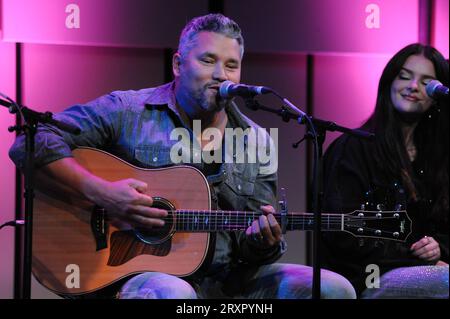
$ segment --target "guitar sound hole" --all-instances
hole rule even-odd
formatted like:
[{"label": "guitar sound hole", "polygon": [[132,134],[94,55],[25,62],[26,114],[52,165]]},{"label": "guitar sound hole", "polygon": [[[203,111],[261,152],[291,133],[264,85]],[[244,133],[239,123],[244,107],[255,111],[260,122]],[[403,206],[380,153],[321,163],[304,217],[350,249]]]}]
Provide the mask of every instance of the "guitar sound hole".
[{"label": "guitar sound hole", "polygon": [[169,212],[167,217],[164,219],[165,223],[163,227],[156,227],[151,229],[141,228],[135,228],[134,231],[137,238],[142,241],[148,244],[158,244],[167,240],[171,238],[174,232],[174,219],[172,211],[175,211],[175,207],[167,200],[163,198],[157,197],[153,197],[154,202],[152,207],[166,210]]}]

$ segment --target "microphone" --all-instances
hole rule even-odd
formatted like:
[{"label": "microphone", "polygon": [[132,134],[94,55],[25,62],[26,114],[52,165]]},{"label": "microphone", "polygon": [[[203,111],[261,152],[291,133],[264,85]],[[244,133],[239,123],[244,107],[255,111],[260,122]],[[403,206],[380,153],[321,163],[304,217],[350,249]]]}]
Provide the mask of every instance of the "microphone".
[{"label": "microphone", "polygon": [[426,91],[427,95],[433,99],[448,98],[449,92],[449,88],[443,85],[442,83],[437,80],[431,80],[426,86]]},{"label": "microphone", "polygon": [[271,93],[272,91],[271,89],[263,86],[253,86],[241,84],[237,84],[231,81],[225,81],[221,83],[219,90],[219,95],[223,98],[227,99],[231,98],[235,96],[245,97],[253,97],[256,95]]}]

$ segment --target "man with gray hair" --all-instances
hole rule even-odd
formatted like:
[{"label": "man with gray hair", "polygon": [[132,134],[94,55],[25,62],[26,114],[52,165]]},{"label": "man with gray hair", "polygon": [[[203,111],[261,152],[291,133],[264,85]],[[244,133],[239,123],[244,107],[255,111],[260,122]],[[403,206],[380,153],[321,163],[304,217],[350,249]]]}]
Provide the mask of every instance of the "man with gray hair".
[{"label": "man with gray hair", "polygon": [[[169,152],[177,142],[169,138],[170,132],[183,127],[190,143],[180,150],[184,163],[192,164],[196,152],[206,155],[224,150],[224,139],[212,139],[202,133],[213,128],[223,136],[227,128],[258,129],[257,125],[242,114],[231,100],[221,99],[218,90],[223,81],[240,82],[244,41],[239,27],[234,21],[220,14],[211,14],[195,18],[188,23],[181,34],[178,51],[173,56],[174,81],[158,87],[134,91],[117,91],[83,105],[76,105],[56,115],[57,119],[77,125],[83,133],[78,136],[72,136],[50,126],[40,126],[37,133],[36,164],[41,171],[69,185],[97,205],[105,208],[110,219],[136,227],[156,229],[163,226],[167,211],[152,206],[155,194],[147,194],[148,185],[143,181],[132,179],[110,182],[92,174],[77,163],[72,157],[71,150],[82,145],[103,149],[137,166],[151,168],[173,165]],[[212,207],[220,210],[261,212],[258,218],[250,222],[246,231],[219,231],[215,233],[215,242],[211,242],[211,260],[205,262],[202,268],[191,276],[184,278],[161,272],[145,272],[114,284],[115,296],[122,298],[311,298],[312,269],[308,266],[273,263],[287,250],[280,226],[274,216],[276,203],[277,171],[264,168],[266,164],[257,159],[255,163],[231,163],[220,161],[193,163],[206,177],[211,189]],[[337,274],[322,270],[322,298],[355,298],[354,289],[346,279]],[[19,136],[10,152],[11,157],[20,168],[24,159],[24,137]],[[201,121],[201,132],[193,131],[193,121]],[[274,145],[267,132],[264,139]]]}]

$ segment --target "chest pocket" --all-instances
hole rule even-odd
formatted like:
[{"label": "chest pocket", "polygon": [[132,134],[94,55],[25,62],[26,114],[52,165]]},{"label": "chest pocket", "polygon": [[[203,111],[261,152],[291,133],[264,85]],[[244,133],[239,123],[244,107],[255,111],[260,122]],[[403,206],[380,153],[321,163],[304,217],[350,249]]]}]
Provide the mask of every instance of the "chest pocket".
[{"label": "chest pocket", "polygon": [[170,157],[170,148],[158,146],[141,146],[136,148],[134,154],[135,159],[142,165],[146,167],[157,167],[168,166],[173,164]]},{"label": "chest pocket", "polygon": [[250,196],[254,194],[255,181],[257,169],[251,165],[236,164],[228,170],[228,175],[225,182],[232,191],[238,195],[243,196]]}]

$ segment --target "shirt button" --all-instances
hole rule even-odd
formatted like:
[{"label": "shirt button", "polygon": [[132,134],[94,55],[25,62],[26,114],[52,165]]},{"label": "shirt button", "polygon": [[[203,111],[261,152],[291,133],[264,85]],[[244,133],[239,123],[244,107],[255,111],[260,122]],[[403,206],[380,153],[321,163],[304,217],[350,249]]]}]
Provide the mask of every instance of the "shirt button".
[{"label": "shirt button", "polygon": [[239,185],[237,186],[238,190],[241,190],[241,185]]},{"label": "shirt button", "polygon": [[158,159],[156,156],[153,158],[153,162],[156,162]]}]

